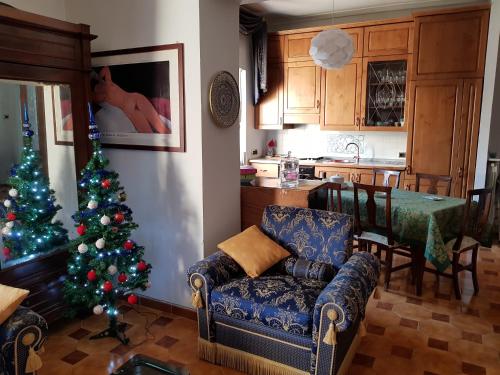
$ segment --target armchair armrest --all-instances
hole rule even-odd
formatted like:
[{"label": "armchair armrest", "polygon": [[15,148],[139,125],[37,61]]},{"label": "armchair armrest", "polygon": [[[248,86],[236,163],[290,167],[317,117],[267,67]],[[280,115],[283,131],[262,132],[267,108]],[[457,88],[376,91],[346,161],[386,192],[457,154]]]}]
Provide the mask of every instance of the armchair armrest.
[{"label": "armchair armrest", "polygon": [[0,325],[0,367],[6,369],[4,374],[15,374],[24,375],[27,371],[32,370],[37,371],[41,366],[41,362],[36,352],[41,349],[47,336],[48,328],[45,319],[28,308],[20,306],[4,323]]},{"label": "armchair armrest", "polygon": [[188,284],[194,292],[200,290],[208,305],[211,290],[215,287],[223,284],[233,278],[243,274],[242,268],[230,257],[221,251],[217,251],[217,252],[196,263],[188,269]]},{"label": "armchair armrest", "polygon": [[320,294],[316,301],[313,316],[313,330],[312,367],[315,368],[317,364],[322,364],[318,368],[318,374],[322,374],[324,369],[319,368],[326,363],[331,363],[336,368],[327,370],[327,373],[336,373],[356,334],[359,324],[364,318],[366,305],[371,294],[376,286],[380,272],[380,261],[373,255],[366,252],[359,252],[352,255],[342,267],[334,278]]}]

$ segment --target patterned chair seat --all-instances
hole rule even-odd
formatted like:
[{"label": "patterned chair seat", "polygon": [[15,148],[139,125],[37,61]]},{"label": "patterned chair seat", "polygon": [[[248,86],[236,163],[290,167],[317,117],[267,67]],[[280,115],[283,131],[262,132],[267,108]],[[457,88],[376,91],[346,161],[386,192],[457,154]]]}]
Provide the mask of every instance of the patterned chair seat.
[{"label": "patterned chair seat", "polygon": [[212,289],[211,304],[213,309],[216,313],[223,314],[236,319],[244,320],[282,330],[291,334],[304,336],[312,334],[312,328],[313,312],[316,301],[322,290],[326,287],[327,283],[323,281],[301,278],[296,278],[292,276],[279,274],[262,276],[254,279],[247,277],[236,279]]}]

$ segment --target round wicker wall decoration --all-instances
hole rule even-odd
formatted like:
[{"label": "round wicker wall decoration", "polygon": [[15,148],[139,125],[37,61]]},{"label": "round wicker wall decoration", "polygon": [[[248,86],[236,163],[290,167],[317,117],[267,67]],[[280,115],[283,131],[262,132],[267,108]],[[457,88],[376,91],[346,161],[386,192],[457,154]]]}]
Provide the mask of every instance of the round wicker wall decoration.
[{"label": "round wicker wall decoration", "polygon": [[213,118],[217,126],[225,128],[233,125],[236,121],[238,117],[240,108],[240,98],[238,85],[232,74],[226,71],[220,71],[214,78],[210,86],[209,99],[210,110]]}]

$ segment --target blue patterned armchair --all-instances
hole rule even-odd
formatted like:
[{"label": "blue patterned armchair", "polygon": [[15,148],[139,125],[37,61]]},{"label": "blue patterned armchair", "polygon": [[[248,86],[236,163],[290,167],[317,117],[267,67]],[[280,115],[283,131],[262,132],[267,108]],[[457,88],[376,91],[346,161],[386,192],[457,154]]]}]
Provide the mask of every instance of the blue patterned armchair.
[{"label": "blue patterned armchair", "polygon": [[[346,372],[356,348],[367,302],[376,285],[380,270],[380,264],[376,257],[368,253],[357,253],[352,255],[353,219],[348,215],[318,210],[275,206],[269,206],[265,209],[261,225],[262,231],[289,251],[292,255],[257,278],[249,278],[232,258],[219,251],[193,265],[188,272],[188,279],[197,307],[199,332],[198,345],[200,357],[205,360],[255,375],[313,374],[318,375],[342,374]],[[324,272],[328,267],[333,272]]]},{"label": "blue patterned armchair", "polygon": [[41,367],[41,361],[37,353],[42,349],[45,340],[47,336],[48,329],[46,321],[42,317],[31,310],[25,307],[20,306],[4,323],[0,325],[0,374],[5,375],[23,375],[29,373],[33,373]]}]

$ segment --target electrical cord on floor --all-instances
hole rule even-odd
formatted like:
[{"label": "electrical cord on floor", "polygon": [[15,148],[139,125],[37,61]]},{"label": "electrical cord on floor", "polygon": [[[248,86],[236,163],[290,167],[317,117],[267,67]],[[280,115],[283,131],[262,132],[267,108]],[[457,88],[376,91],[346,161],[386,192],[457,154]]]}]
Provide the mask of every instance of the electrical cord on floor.
[{"label": "electrical cord on floor", "polygon": [[[151,327],[154,321],[159,318],[159,314],[151,311],[142,311],[135,307],[131,307],[131,311],[133,311],[141,316],[145,318],[144,333],[145,331],[145,338],[141,341],[137,343],[130,341],[130,346],[138,346],[143,344],[149,340],[155,340],[155,335],[151,331]],[[123,322],[124,318],[124,314],[120,314]],[[150,320],[151,315],[152,319]]]}]

